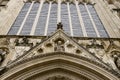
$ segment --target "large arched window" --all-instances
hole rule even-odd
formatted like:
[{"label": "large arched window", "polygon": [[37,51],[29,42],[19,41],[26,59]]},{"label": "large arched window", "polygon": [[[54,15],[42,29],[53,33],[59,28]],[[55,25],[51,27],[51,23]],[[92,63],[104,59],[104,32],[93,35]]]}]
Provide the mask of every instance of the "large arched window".
[{"label": "large arched window", "polygon": [[90,4],[82,3],[78,4],[69,2],[70,1],[62,3],[61,1],[60,5],[59,2],[55,2],[49,1],[51,2],[39,2],[41,3],[35,2],[26,2],[19,14],[12,26],[8,33],[8,35],[32,35],[43,36],[50,35],[55,32],[56,28],[57,30],[57,25],[58,21],[56,20],[59,20],[63,25],[63,29],[67,35],[68,34],[69,36],[78,37],[109,37],[104,27],[104,26],[99,18],[95,9],[94,10],[94,5]]}]

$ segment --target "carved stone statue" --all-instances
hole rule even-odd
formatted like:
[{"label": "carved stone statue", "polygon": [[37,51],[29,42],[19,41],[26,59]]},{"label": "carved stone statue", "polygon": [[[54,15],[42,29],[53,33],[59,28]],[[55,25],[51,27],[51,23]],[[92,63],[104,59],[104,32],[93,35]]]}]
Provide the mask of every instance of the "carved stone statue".
[{"label": "carved stone statue", "polygon": [[120,56],[118,56],[114,58],[114,61],[118,69],[120,70]]},{"label": "carved stone statue", "polygon": [[19,40],[18,37],[15,41],[16,46],[19,45]]},{"label": "carved stone statue", "polygon": [[34,45],[31,43],[29,43],[29,39],[27,37],[23,37],[21,42],[20,39],[16,38],[15,42],[16,46],[24,46],[28,45],[32,47]]},{"label": "carved stone statue", "polygon": [[6,67],[0,67],[0,75],[1,75],[8,69]]},{"label": "carved stone statue", "polygon": [[57,25],[57,29],[63,29],[63,25],[60,21]]},{"label": "carved stone statue", "polygon": [[23,42],[24,44],[28,44],[29,40],[27,39],[29,38],[23,37]]},{"label": "carved stone statue", "polygon": [[100,49],[104,49],[103,45],[98,43],[97,43],[95,39],[93,39],[90,43],[92,44],[88,45],[90,44],[86,45],[86,48],[93,48],[98,49],[96,48]]},{"label": "carved stone statue", "polygon": [[62,43],[63,42],[59,40],[55,46],[55,51],[64,51],[64,47]]},{"label": "carved stone statue", "polygon": [[0,56],[0,65],[1,63],[4,59],[3,55],[1,53]]}]

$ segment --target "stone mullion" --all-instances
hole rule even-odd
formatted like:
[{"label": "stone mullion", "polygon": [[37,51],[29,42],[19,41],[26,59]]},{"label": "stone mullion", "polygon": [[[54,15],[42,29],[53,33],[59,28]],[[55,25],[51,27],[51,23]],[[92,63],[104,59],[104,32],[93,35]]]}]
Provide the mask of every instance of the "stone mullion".
[{"label": "stone mullion", "polygon": [[79,9],[78,2],[79,1],[75,1],[76,6],[79,19],[82,30],[84,38],[85,37],[87,37],[87,35],[84,23],[82,19],[82,17]]},{"label": "stone mullion", "polygon": [[47,19],[45,27],[44,35],[47,35],[48,25],[49,24],[50,12],[52,4],[52,2],[50,1],[49,5],[48,16],[47,14]]},{"label": "stone mullion", "polygon": [[71,36],[73,36],[72,23],[71,18],[70,9],[69,2],[67,2],[68,13],[69,21],[70,28]]},{"label": "stone mullion", "polygon": [[93,27],[96,33],[97,37],[100,37],[100,35],[97,29],[92,17],[86,4],[85,2],[85,6],[89,16],[91,21],[93,25]]},{"label": "stone mullion", "polygon": [[58,23],[61,22],[61,0],[58,0],[58,10],[57,21]]}]

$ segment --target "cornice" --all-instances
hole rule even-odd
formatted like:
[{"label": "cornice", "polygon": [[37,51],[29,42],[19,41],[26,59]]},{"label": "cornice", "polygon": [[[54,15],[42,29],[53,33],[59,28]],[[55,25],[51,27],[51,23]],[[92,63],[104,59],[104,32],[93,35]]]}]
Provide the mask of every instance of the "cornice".
[{"label": "cornice", "polygon": [[[22,37],[31,38],[42,38],[51,37],[49,36],[37,36],[33,35],[35,36],[31,35],[0,35],[0,38],[9,38],[7,39],[12,38],[24,38]],[[74,38],[84,40],[96,39],[97,40],[120,40],[120,38],[111,38],[97,37],[75,37],[71,36],[73,37],[69,36],[70,38]]]}]

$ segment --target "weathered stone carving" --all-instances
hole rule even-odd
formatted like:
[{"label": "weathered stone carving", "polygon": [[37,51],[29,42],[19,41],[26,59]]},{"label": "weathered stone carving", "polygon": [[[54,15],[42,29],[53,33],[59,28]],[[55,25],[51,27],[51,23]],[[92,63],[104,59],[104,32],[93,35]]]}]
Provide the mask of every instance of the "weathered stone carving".
[{"label": "weathered stone carving", "polygon": [[15,43],[16,46],[31,46],[32,48],[33,44],[34,43],[29,43],[29,39],[25,37],[23,37],[21,42],[20,39],[16,38]]},{"label": "weathered stone carving", "polygon": [[57,25],[57,29],[63,29],[63,25],[60,21]]},{"label": "weathered stone carving", "polygon": [[120,48],[119,43],[116,44],[115,41],[111,40],[109,40],[109,45],[106,49],[105,51],[109,53],[110,53],[114,50],[118,50],[119,52]]},{"label": "weathered stone carving", "polygon": [[4,59],[4,55],[1,54],[1,51],[0,54],[0,65],[2,63]]},{"label": "weathered stone carving", "polygon": [[29,38],[23,37],[22,41],[23,40],[22,44],[23,43],[24,44],[28,44],[29,40],[27,39]]},{"label": "weathered stone carving", "polygon": [[1,75],[7,70],[6,67],[0,67],[0,75]]},{"label": "weathered stone carving", "polygon": [[117,68],[120,70],[120,52],[116,51],[111,52],[113,55],[112,56],[114,60],[114,62]]},{"label": "weathered stone carving", "polygon": [[17,38],[16,37],[15,41],[14,41],[16,45],[19,45],[19,39]]},{"label": "weathered stone carving", "polygon": [[5,48],[0,48],[0,64],[4,61],[5,57],[8,52],[9,51]]},{"label": "weathered stone carving", "polygon": [[60,38],[59,38],[55,40],[55,46],[54,50],[57,51],[65,51],[64,44],[64,40]]},{"label": "weathered stone carving", "polygon": [[58,41],[57,45],[56,43],[55,46],[55,51],[64,51],[65,49],[64,48],[64,44],[63,46],[62,41]]}]

